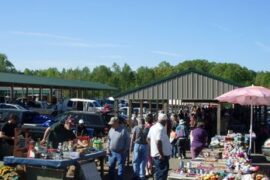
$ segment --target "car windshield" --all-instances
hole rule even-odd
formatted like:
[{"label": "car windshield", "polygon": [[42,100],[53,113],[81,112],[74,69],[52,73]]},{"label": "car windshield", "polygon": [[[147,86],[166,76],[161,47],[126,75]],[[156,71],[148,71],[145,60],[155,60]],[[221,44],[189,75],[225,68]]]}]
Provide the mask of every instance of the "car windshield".
[{"label": "car windshield", "polygon": [[25,110],[27,109],[19,105],[16,105],[17,109],[24,110]]},{"label": "car windshield", "polygon": [[96,101],[93,101],[93,103],[95,106],[96,107],[101,107],[100,103]]},{"label": "car windshield", "polygon": [[101,116],[93,114],[85,114],[84,117],[85,124],[86,126],[97,125],[104,125],[104,122]]},{"label": "car windshield", "polygon": [[39,113],[37,112],[25,112],[24,111],[23,116],[22,118],[24,119],[22,119],[24,123],[33,123],[34,118],[37,116],[39,116]]}]

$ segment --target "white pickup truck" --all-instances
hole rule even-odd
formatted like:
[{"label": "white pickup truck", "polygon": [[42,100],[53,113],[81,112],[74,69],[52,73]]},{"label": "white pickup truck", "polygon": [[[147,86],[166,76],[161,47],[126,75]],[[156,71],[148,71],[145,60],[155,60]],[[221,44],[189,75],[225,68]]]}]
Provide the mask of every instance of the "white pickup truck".
[{"label": "white pickup truck", "polygon": [[69,111],[73,110],[80,111],[97,112],[98,112],[102,110],[102,107],[98,101],[94,100],[87,99],[71,98],[72,99],[68,99],[64,100],[62,110],[65,111]]}]

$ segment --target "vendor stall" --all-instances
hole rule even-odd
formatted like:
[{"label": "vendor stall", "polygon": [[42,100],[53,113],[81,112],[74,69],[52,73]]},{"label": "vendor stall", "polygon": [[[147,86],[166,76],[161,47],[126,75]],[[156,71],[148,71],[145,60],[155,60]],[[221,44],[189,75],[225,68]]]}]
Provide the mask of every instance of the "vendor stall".
[{"label": "vendor stall", "polygon": [[[50,141],[45,144],[41,144],[39,138],[35,141],[30,137],[28,135],[26,129],[15,129],[15,135],[14,151],[13,156],[5,156],[3,160],[5,166],[13,167],[16,172],[16,168],[21,176],[22,173],[25,179],[66,179],[67,175],[75,178],[76,179],[101,179],[101,176],[103,176],[104,166],[104,160],[106,156],[106,151],[103,150],[103,139],[91,138],[87,136],[79,136],[75,139],[70,141],[66,141],[59,143],[57,149],[54,149]],[[100,174],[97,170],[96,164],[99,160]]]},{"label": "vendor stall", "polygon": [[267,179],[266,174],[260,171],[258,166],[252,166],[251,160],[247,154],[248,144],[244,135],[231,133],[226,136],[217,136],[212,139],[209,148],[203,150],[198,157],[193,160],[186,162],[180,160],[179,164],[179,168],[170,173],[168,179],[172,179],[211,180],[222,180],[220,179],[229,180],[240,180],[245,179],[252,180],[252,179],[256,180]]},{"label": "vendor stall", "polygon": [[[106,155],[106,151],[92,151],[74,159],[58,159],[60,160],[52,159],[28,158],[17,157],[11,156],[4,157],[4,164],[12,166],[17,165],[24,165],[26,168],[26,172],[27,176],[31,176],[32,177],[34,173],[33,171],[40,172],[35,174],[39,177],[41,173],[44,179],[45,178],[54,177],[55,179],[57,175],[59,179],[64,179],[67,172],[68,168],[69,167],[73,165],[77,168],[81,168],[79,162],[83,160],[86,160],[91,161],[95,159],[99,159],[100,162],[101,176],[103,176],[104,166],[104,159]],[[31,174],[28,174],[27,171],[31,172]],[[75,174],[75,176],[77,175],[79,174]]]}]

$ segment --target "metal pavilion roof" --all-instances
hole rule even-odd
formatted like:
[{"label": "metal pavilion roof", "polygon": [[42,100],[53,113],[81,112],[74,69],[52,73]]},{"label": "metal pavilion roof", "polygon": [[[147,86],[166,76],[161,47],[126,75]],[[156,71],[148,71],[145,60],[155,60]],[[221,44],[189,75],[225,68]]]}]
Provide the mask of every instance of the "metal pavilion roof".
[{"label": "metal pavilion roof", "polygon": [[83,81],[77,80],[66,80],[58,78],[51,78],[34,76],[21,74],[0,72],[0,86],[19,86],[23,87],[27,86],[32,87],[55,88],[67,88],[97,90],[115,90],[117,89],[108,85],[96,82]]},{"label": "metal pavilion roof", "polygon": [[115,97],[119,99],[123,98],[124,99],[132,99],[136,100],[143,99],[147,100],[160,99],[171,99],[194,100],[212,100],[219,95],[238,87],[241,87],[241,85],[225,79],[194,69],[190,69],[179,73],[176,73],[162,79],[157,80],[136,88],[130,90],[116,95]]}]

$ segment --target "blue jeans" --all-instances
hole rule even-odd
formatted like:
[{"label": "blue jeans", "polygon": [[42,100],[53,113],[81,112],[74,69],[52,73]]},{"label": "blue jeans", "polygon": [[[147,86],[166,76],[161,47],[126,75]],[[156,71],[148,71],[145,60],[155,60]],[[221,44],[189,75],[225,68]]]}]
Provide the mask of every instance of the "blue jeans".
[{"label": "blue jeans", "polygon": [[154,179],[157,180],[167,180],[168,173],[169,169],[169,156],[164,156],[164,159],[162,160],[159,159],[159,157],[155,157],[153,158],[154,170]]},{"label": "blue jeans", "polygon": [[177,153],[178,151],[176,142],[172,142],[174,143],[171,143],[172,149],[172,153],[171,157],[174,158],[178,157],[177,156]]},{"label": "blue jeans", "polygon": [[146,144],[139,144],[135,143],[134,147],[133,158],[133,169],[136,177],[145,178],[145,170],[148,158],[148,145]]},{"label": "blue jeans", "polygon": [[125,163],[127,153],[126,152],[124,153],[111,152],[111,156],[110,154],[108,162],[109,164],[109,173],[110,179],[115,179],[115,178],[114,170],[115,172],[116,161],[118,164],[118,178],[116,178],[118,180],[122,180],[123,178]]}]

